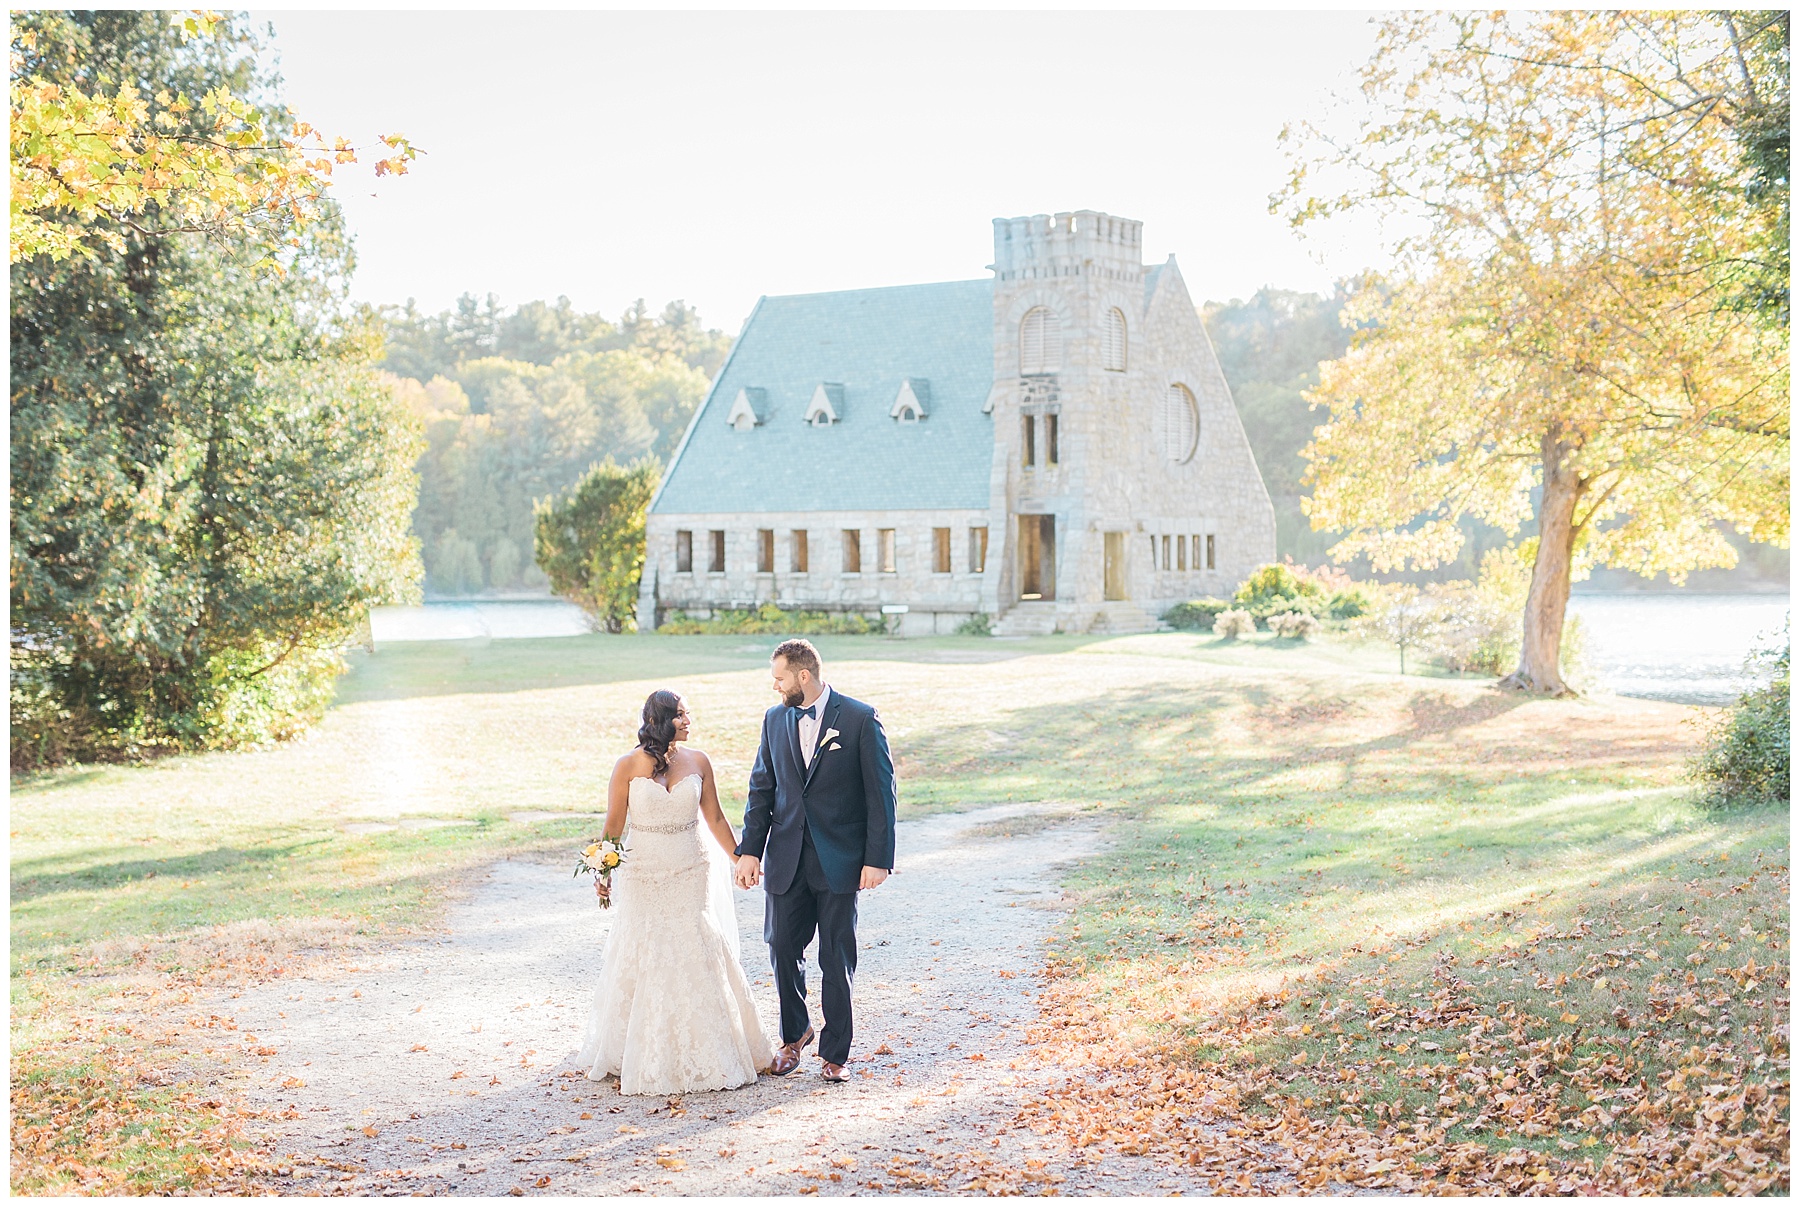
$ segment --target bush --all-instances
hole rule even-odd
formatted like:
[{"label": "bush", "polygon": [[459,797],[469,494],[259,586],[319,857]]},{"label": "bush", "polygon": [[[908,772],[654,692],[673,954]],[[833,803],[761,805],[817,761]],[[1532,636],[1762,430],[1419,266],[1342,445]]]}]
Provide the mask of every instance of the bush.
[{"label": "bush", "polygon": [[854,613],[830,613],[819,611],[785,611],[774,604],[765,604],[752,611],[718,610],[705,620],[690,617],[680,610],[671,613],[657,629],[661,633],[679,635],[717,634],[785,635],[812,635],[827,634],[848,635],[882,633],[885,629],[882,619],[865,617]]},{"label": "bush", "polygon": [[1234,639],[1247,638],[1254,634],[1256,628],[1254,617],[1245,609],[1228,609],[1219,613],[1214,620],[1213,631],[1217,636],[1226,639]]},{"label": "bush", "polygon": [[1324,610],[1328,602],[1327,593],[1303,568],[1281,563],[1270,563],[1258,568],[1238,587],[1233,602],[1259,619],[1282,612],[1302,611],[1312,615]]},{"label": "bush", "polygon": [[1212,597],[1182,602],[1175,605],[1162,615],[1161,620],[1177,630],[1205,631],[1212,628],[1217,616],[1231,607],[1229,602]]},{"label": "bush", "polygon": [[1713,804],[1760,801],[1787,801],[1790,797],[1790,762],[1789,645],[1785,639],[1778,650],[1764,650],[1752,660],[1766,665],[1773,675],[1769,684],[1744,693],[1722,713],[1709,731],[1703,749],[1690,766],[1690,775],[1703,785],[1704,799]]},{"label": "bush", "polygon": [[1316,617],[1307,613],[1295,611],[1276,614],[1268,618],[1265,623],[1269,630],[1282,638],[1300,640],[1308,639],[1321,631],[1324,626]]},{"label": "bush", "polygon": [[965,636],[985,637],[992,636],[992,618],[986,614],[978,612],[972,615],[959,624],[955,630],[956,635]]},{"label": "bush", "polygon": [[1331,595],[1326,606],[1326,617],[1335,620],[1346,620],[1355,619],[1366,615],[1373,609],[1373,602],[1367,590],[1360,586],[1351,586],[1337,590]]},{"label": "bush", "polygon": [[635,628],[635,608],[645,553],[645,522],[647,507],[661,477],[661,464],[654,458],[643,458],[624,469],[609,459],[591,468],[561,504],[544,499],[535,506],[535,558],[556,593],[580,605],[596,628],[616,633]]}]

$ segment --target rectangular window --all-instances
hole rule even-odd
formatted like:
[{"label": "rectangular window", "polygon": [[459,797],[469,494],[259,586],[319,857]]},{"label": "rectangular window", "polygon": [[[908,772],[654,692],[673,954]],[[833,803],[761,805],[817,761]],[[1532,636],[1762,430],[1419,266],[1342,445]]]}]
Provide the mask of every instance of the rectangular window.
[{"label": "rectangular window", "polygon": [[878,529],[878,546],[880,571],[884,573],[896,573],[896,529]]},{"label": "rectangular window", "polygon": [[804,530],[796,530],[791,533],[791,570],[796,573],[807,573],[809,560],[808,533]]},{"label": "rectangular window", "polygon": [[1055,413],[1045,415],[1045,460],[1047,465],[1057,465],[1059,461],[1059,416]]},{"label": "rectangular window", "polygon": [[1192,538],[1192,568],[1197,571],[1204,567],[1204,562],[1202,537],[1196,533]]},{"label": "rectangular window", "polygon": [[862,568],[861,543],[861,532],[857,529],[849,529],[842,532],[843,548],[843,572],[847,574],[859,574]]},{"label": "rectangular window", "polygon": [[984,526],[969,528],[969,572],[974,573],[984,573],[988,542],[988,528]]},{"label": "rectangular window", "polygon": [[679,530],[676,534],[676,568],[678,572],[691,572],[693,568],[693,533],[689,530]]},{"label": "rectangular window", "polygon": [[1171,537],[1164,534],[1161,538],[1161,549],[1162,569],[1166,571],[1173,569],[1171,554]]},{"label": "rectangular window", "polygon": [[1205,538],[1205,557],[1206,569],[1211,570],[1216,568],[1215,551],[1215,539],[1213,534],[1207,534]]},{"label": "rectangular window", "polygon": [[712,530],[710,534],[711,538],[711,555],[710,572],[721,573],[725,571],[726,534],[724,530]]},{"label": "rectangular window", "polygon": [[1185,571],[1188,567],[1188,551],[1189,543],[1184,536],[1177,536],[1174,541],[1176,554],[1176,570]]},{"label": "rectangular window", "polygon": [[947,527],[937,527],[933,530],[933,573],[946,574],[951,573],[951,529]]},{"label": "rectangular window", "polygon": [[1022,466],[1028,468],[1035,466],[1036,462],[1036,423],[1035,416],[1028,414],[1022,416],[1021,442],[1022,454]]},{"label": "rectangular window", "polygon": [[759,573],[773,573],[773,569],[775,557],[775,537],[774,530],[768,529],[758,529],[758,544],[757,569]]}]

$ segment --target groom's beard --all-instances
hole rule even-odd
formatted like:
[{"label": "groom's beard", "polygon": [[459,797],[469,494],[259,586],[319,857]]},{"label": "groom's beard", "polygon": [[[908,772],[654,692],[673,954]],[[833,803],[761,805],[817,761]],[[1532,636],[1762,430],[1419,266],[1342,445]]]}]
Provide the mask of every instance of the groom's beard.
[{"label": "groom's beard", "polygon": [[796,690],[790,693],[784,693],[782,699],[787,706],[797,708],[803,703],[804,697],[803,691]]}]

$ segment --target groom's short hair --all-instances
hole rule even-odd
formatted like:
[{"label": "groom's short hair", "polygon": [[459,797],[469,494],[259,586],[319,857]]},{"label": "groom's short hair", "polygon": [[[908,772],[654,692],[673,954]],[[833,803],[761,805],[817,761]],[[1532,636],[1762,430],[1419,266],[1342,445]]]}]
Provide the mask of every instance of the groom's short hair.
[{"label": "groom's short hair", "polygon": [[820,679],[821,661],[818,651],[809,641],[802,639],[790,639],[778,644],[771,657],[771,661],[777,658],[783,659],[791,669],[806,669],[816,681]]}]

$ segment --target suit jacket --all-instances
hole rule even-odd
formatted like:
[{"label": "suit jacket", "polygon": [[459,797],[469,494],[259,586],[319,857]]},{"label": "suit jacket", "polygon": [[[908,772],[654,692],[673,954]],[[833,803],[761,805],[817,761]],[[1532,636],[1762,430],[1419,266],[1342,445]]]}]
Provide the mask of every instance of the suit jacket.
[{"label": "suit jacket", "polygon": [[832,892],[857,892],[863,866],[893,869],[897,793],[894,769],[886,737],[874,707],[832,689],[820,725],[820,738],[809,768],[801,757],[795,711],[782,703],[765,713],[759,748],[751,774],[739,854],[761,858],[768,891],[777,894],[789,891],[799,867],[803,838],[808,831]]}]

